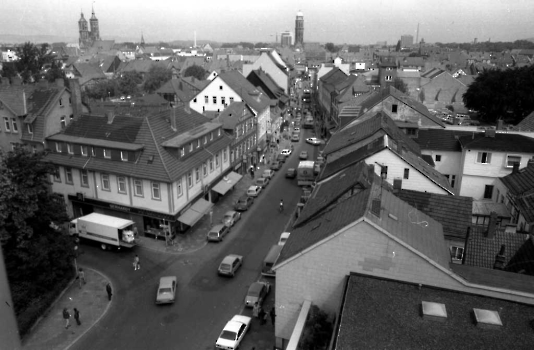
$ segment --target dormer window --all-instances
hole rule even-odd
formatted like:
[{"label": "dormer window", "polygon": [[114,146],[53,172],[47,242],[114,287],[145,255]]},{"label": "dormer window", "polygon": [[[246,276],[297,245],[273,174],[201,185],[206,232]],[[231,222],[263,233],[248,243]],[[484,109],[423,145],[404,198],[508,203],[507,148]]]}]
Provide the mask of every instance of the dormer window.
[{"label": "dormer window", "polygon": [[105,148],[104,147],[103,152],[104,158],[108,158],[109,159],[111,158],[111,154],[110,150],[109,150]]},{"label": "dormer window", "polygon": [[91,152],[92,157],[96,157],[96,151],[94,147],[92,147]]},{"label": "dormer window", "polygon": [[61,145],[59,142],[54,143],[56,144],[56,152],[62,153],[60,152],[62,152]]},{"label": "dormer window", "polygon": [[88,155],[88,147],[86,146],[81,146],[81,155],[87,157]]},{"label": "dormer window", "polygon": [[191,142],[190,145],[190,146],[189,148],[191,153],[193,150],[193,142]]},{"label": "dormer window", "polygon": [[221,129],[218,129],[218,131],[217,136],[221,136]]},{"label": "dormer window", "polygon": [[186,148],[182,147],[180,149],[180,155],[183,157],[185,154],[185,149]]},{"label": "dormer window", "polygon": [[61,129],[64,129],[66,126],[66,116],[62,116],[60,119],[60,123]]},{"label": "dormer window", "polygon": [[74,154],[73,145],[69,143],[67,145],[67,150],[69,154]]},{"label": "dormer window", "polygon": [[128,152],[124,151],[121,151],[121,160],[124,161],[128,161]]},{"label": "dormer window", "polygon": [[210,135],[210,140],[213,140],[213,132],[211,132]]},{"label": "dormer window", "polygon": [[27,124],[27,130],[29,134],[33,134],[33,128],[32,124]]},{"label": "dormer window", "polygon": [[207,144],[208,138],[207,140],[207,136],[204,136],[204,144]]},{"label": "dormer window", "polygon": [[197,147],[198,149],[201,145],[201,143],[200,139],[197,139]]}]

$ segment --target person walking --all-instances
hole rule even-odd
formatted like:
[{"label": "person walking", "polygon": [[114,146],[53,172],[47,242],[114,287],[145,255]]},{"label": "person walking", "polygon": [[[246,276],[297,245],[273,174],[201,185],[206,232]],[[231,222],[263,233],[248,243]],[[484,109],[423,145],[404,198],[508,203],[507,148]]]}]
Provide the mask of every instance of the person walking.
[{"label": "person walking", "polygon": [[78,275],[80,290],[82,287],[82,286],[86,284],[85,275],[85,274],[82,268],[79,268]]},{"label": "person walking", "polygon": [[133,265],[134,266],[134,270],[136,270],[140,269],[140,260],[137,254],[136,254],[134,258]]},{"label": "person walking", "polygon": [[273,327],[275,323],[275,317],[276,317],[274,305],[269,312],[269,313],[271,320]]},{"label": "person walking", "polygon": [[106,289],[108,296],[109,301],[111,301],[112,295],[112,288],[110,284],[111,283],[107,283],[106,285]]},{"label": "person walking", "polygon": [[258,316],[260,320],[260,324],[263,325],[265,324],[267,315],[263,308],[261,306],[258,315]]},{"label": "person walking", "polygon": [[74,318],[76,321],[77,325],[81,325],[80,318],[80,314],[78,310],[77,309],[77,308],[72,309],[74,310]]},{"label": "person walking", "polygon": [[65,320],[65,329],[68,329],[70,326],[70,313],[69,313],[67,308],[64,308],[63,311],[63,317]]},{"label": "person walking", "polygon": [[260,308],[259,309],[259,304],[256,302],[253,307],[253,317],[257,318],[259,316],[259,312]]}]

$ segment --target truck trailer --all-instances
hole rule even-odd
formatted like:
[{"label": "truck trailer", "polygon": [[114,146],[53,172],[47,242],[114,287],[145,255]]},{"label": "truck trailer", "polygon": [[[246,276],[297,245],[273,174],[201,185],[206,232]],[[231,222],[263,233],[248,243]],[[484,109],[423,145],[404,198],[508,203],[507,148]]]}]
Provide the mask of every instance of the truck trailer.
[{"label": "truck trailer", "polygon": [[314,173],[314,161],[300,161],[297,170],[297,181],[299,186],[311,186],[314,184],[316,176]]},{"label": "truck trailer", "polygon": [[78,218],[71,221],[69,227],[69,234],[82,238],[99,242],[102,249],[107,251],[112,245],[120,249],[121,247],[130,248],[136,246],[134,231],[134,227],[135,223],[133,221],[97,213],[93,213]]}]

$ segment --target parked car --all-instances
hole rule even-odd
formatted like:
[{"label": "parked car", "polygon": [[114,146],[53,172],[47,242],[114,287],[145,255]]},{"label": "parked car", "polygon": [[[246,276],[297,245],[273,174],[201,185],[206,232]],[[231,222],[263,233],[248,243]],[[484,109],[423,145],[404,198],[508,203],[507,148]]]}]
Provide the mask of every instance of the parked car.
[{"label": "parked car", "polygon": [[317,145],[324,144],[324,140],[315,137],[311,137],[306,139],[306,142],[313,145]]},{"label": "parked car", "polygon": [[262,177],[271,179],[274,175],[275,173],[275,171],[271,169],[267,169],[263,171]]},{"label": "parked car", "polygon": [[245,298],[245,307],[253,307],[256,302],[260,306],[262,305],[265,299],[271,290],[271,284],[268,282],[259,281],[251,284],[248,290],[247,294]]},{"label": "parked car", "polygon": [[250,327],[251,322],[251,318],[247,316],[239,315],[235,315],[224,327],[216,342],[216,348],[221,349],[229,349],[234,350],[238,348],[242,341],[246,333]]},{"label": "parked car", "polygon": [[269,178],[261,177],[257,179],[256,179],[255,183],[256,185],[261,187],[264,188],[267,186],[270,180]]},{"label": "parked car", "polygon": [[283,149],[280,154],[285,156],[286,157],[290,156],[292,152],[292,150],[290,149]]},{"label": "parked car", "polygon": [[300,141],[300,134],[298,134],[294,133],[291,138],[292,143],[293,142],[297,142]]},{"label": "parked car", "polygon": [[286,242],[290,235],[290,232],[282,232],[282,233],[279,239],[278,245],[279,245],[283,246]]},{"label": "parked car", "polygon": [[300,131],[300,127],[295,126],[293,130],[295,132],[299,132]]},{"label": "parked car", "polygon": [[321,164],[317,163],[314,163],[313,171],[314,175],[318,175],[320,173],[321,169]]},{"label": "parked car", "polygon": [[176,276],[166,276],[160,278],[158,289],[157,288],[156,304],[175,303],[175,297],[177,284],[177,280]]},{"label": "parked car", "polygon": [[296,174],[297,172],[295,168],[288,168],[285,175],[286,178],[290,178],[292,179],[296,177]]},{"label": "parked car", "polygon": [[301,151],[299,155],[299,159],[304,160],[308,159],[308,152],[306,151]]},{"label": "parked car", "polygon": [[325,160],[323,156],[318,156],[316,160],[316,164],[320,164],[322,166],[325,162]]},{"label": "parked car", "polygon": [[235,210],[240,211],[244,211],[248,210],[253,203],[254,202],[254,198],[248,196],[248,195],[245,194],[241,196],[235,204],[234,207]]},{"label": "parked car", "polygon": [[279,161],[273,161],[270,166],[270,169],[275,170],[275,171],[280,169],[282,167],[282,163]]},{"label": "parked car", "polygon": [[233,277],[238,269],[242,266],[243,260],[243,256],[232,254],[230,254],[223,259],[219,266],[218,271],[219,274]]},{"label": "parked car", "polygon": [[223,224],[229,227],[233,227],[241,218],[241,213],[231,210],[232,211],[227,211],[221,221]]},{"label": "parked car", "polygon": [[215,224],[209,231],[207,235],[207,240],[210,241],[218,242],[222,241],[224,236],[230,231],[230,227],[225,225],[226,224]]},{"label": "parked car", "polygon": [[254,185],[252,186],[250,186],[247,191],[247,196],[252,197],[257,197],[260,193],[262,189],[262,187]]},{"label": "parked car", "polygon": [[277,161],[281,163],[284,163],[286,159],[286,155],[280,154],[278,154],[276,160]]}]

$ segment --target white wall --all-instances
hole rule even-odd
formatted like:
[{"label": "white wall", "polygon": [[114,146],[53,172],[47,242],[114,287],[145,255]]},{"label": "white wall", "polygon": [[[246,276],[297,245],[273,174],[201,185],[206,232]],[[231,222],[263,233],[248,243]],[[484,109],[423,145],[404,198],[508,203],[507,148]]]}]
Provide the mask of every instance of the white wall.
[{"label": "white wall", "polygon": [[[226,84],[218,75],[216,78],[190,101],[190,108],[202,114],[204,111],[223,111],[226,107],[221,101],[221,97],[225,97],[225,104],[230,106],[230,98],[232,97],[234,102],[240,102],[242,101],[241,97]],[[217,97],[217,104],[213,103],[213,96]],[[205,96],[208,96],[208,103],[205,102]]]}]

